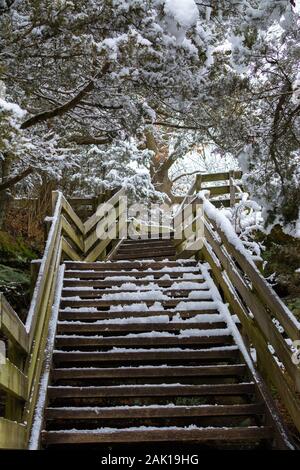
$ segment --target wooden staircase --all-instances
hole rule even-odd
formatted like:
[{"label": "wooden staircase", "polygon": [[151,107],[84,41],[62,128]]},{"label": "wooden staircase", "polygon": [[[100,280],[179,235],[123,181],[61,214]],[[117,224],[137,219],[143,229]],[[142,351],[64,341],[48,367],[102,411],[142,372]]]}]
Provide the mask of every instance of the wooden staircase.
[{"label": "wooden staircase", "polygon": [[[53,192],[53,217],[47,218],[48,236],[43,257],[33,264],[34,293],[25,324],[0,292],[0,335],[4,342],[5,363],[0,367],[0,391],[3,404],[0,415],[0,449],[78,448],[121,449],[124,455],[146,449],[149,453],[191,450],[231,448],[236,449],[261,448],[284,449],[297,448],[300,429],[300,365],[295,347],[300,339],[300,323],[267,282],[237,235],[220,221],[220,213],[208,199],[206,193],[198,194],[197,180],[169,224],[174,240],[164,239],[169,226],[147,226],[143,221],[135,220],[133,226],[140,234],[155,231],[157,238],[130,240],[126,231],[133,221],[127,217],[124,188],[112,194],[105,207],[110,207],[107,215],[101,208],[83,223],[61,192]],[[275,392],[297,431],[287,435],[270,394],[271,390]],[[197,204],[203,205],[203,228],[197,232],[203,244],[193,244],[189,229],[198,230]],[[187,208],[192,216],[186,227],[181,218]],[[98,237],[105,227],[116,234],[112,237]],[[249,353],[256,357],[254,365]],[[232,198],[234,185],[231,179]]]},{"label": "wooden staircase", "polygon": [[111,262],[66,262],[63,287],[54,347],[51,375],[47,393],[42,444],[44,448],[93,448],[147,443],[148,448],[174,443],[183,447],[195,444],[201,448],[230,448],[239,449],[272,448],[288,448],[288,441],[272,402],[244,347],[237,327],[220,297],[216,298],[213,282],[206,267],[193,260],[176,262],[173,244],[168,240],[153,240],[127,241],[122,243]]}]

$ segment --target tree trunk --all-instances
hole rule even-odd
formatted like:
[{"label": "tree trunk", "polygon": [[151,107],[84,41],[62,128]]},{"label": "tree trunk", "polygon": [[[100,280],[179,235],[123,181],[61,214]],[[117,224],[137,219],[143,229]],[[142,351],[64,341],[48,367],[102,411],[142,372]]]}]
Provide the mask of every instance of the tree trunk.
[{"label": "tree trunk", "polygon": [[153,151],[155,154],[152,159],[150,166],[151,181],[154,186],[156,190],[165,193],[172,200],[173,197],[172,192],[172,182],[168,176],[168,172],[173,163],[174,162],[169,161],[168,157],[166,154],[167,149],[163,147],[159,148],[153,135],[151,131],[146,131],[146,144],[148,149]]},{"label": "tree trunk", "polygon": [[165,193],[172,200],[173,196],[172,191],[172,182],[169,177],[168,174],[168,168],[167,170],[163,167],[162,169],[158,169],[156,172],[154,168],[154,171],[152,173],[152,183],[157,191],[158,191]]}]

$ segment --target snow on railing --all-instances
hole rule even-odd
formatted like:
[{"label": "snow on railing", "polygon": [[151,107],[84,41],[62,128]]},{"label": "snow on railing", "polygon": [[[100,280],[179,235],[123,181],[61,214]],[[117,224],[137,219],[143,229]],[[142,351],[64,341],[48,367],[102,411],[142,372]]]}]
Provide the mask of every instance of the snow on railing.
[{"label": "snow on railing", "polygon": [[0,388],[5,389],[7,393],[5,407],[6,413],[4,418],[0,418],[0,448],[26,448],[27,446],[40,389],[40,382],[45,356],[45,350],[52,307],[55,296],[59,267],[65,255],[73,259],[80,259],[80,247],[83,247],[83,240],[84,226],[62,194],[54,191],[53,195],[54,207],[53,216],[47,220],[51,225],[48,236],[43,257],[39,264],[40,266],[32,299],[25,325],[0,293],[0,333],[9,340],[9,356],[14,358],[13,364],[6,358],[0,369]]},{"label": "snow on railing", "polygon": [[[185,206],[189,204],[194,207],[202,204],[204,231],[202,248],[195,251],[185,252],[186,257],[196,256],[208,262],[211,268],[213,276],[228,303],[233,314],[237,315],[241,323],[244,336],[256,351],[262,373],[267,381],[272,383],[276,388],[282,400],[289,412],[296,426],[300,432],[300,402],[295,392],[300,392],[300,364],[294,360],[296,344],[300,342],[300,323],[278,296],[259,271],[248,248],[235,231],[231,222],[222,210],[217,209],[209,199],[209,191],[201,191],[189,199]],[[193,216],[196,217],[196,209]],[[181,206],[181,211],[185,208]],[[180,258],[183,253],[179,253]]]}]

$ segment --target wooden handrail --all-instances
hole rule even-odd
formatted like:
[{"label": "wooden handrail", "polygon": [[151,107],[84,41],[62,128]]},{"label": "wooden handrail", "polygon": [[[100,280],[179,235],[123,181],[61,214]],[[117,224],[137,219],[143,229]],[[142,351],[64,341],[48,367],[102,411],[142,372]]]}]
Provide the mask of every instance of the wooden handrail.
[{"label": "wooden handrail", "polygon": [[[99,211],[97,211],[85,222],[84,227],[84,229],[86,234],[92,230],[95,226],[101,219],[103,215],[96,213]],[[111,206],[115,206],[118,201],[125,193],[125,189],[121,188],[118,192],[111,197],[106,203],[108,207]]]},{"label": "wooden handrail", "polygon": [[2,293],[0,293],[0,329],[5,336],[12,341],[22,350],[25,354],[29,352],[29,339],[28,334],[25,327],[23,323],[20,319],[17,314],[7,301]]},{"label": "wooden handrail", "polygon": [[[109,245],[114,245],[113,240],[108,237],[99,240],[98,229],[108,227],[106,228],[107,234],[111,229],[115,229],[115,241],[122,237],[122,231],[127,223],[127,214],[125,204],[123,198],[125,194],[125,189],[123,188],[117,192],[101,207],[85,222],[84,227],[85,231],[84,252],[85,252],[84,261],[91,262],[95,261],[99,259],[103,259],[109,255],[108,251]],[[115,247],[111,246],[111,250]]]},{"label": "wooden handrail", "polygon": [[[0,447],[13,448],[26,448],[32,424],[39,391],[39,385],[46,353],[46,345],[52,308],[56,293],[60,265],[65,259],[91,261],[102,259],[112,253],[119,238],[122,238],[122,230],[128,222],[125,214],[122,197],[125,192],[122,188],[107,201],[107,206],[113,208],[116,215],[117,240],[99,239],[97,235],[97,227],[104,219],[105,214],[98,211],[83,224],[68,202],[60,192],[53,192],[53,215],[43,258],[42,258],[35,288],[26,324],[24,325],[4,297],[0,293],[0,331],[7,341],[7,360],[0,370],[0,388],[8,392],[4,418],[0,418]],[[188,256],[195,254],[209,263],[215,280],[234,314],[238,316],[245,334],[256,349],[261,370],[266,380],[272,381],[288,410],[296,426],[300,431],[300,406],[295,390],[300,391],[300,369],[292,360],[292,352],[286,340],[296,340],[300,338],[299,323],[271,288],[243,250],[238,249],[233,236],[229,237],[214,215],[214,206],[208,207],[209,201],[194,194],[199,189],[195,183],[179,209],[177,216],[189,205],[193,210],[199,202],[204,204],[204,237],[202,249],[196,248]],[[195,214],[189,222],[192,229],[203,215]],[[185,242],[183,231],[177,249],[183,253]],[[283,332],[275,326],[274,319],[279,322]],[[274,355],[270,351],[270,344],[274,350]]]},{"label": "wooden handrail", "polygon": [[[202,248],[197,251],[186,251],[183,230],[182,234],[183,240],[177,245],[178,257],[190,257],[194,255],[208,262],[211,268],[216,283],[219,287],[230,306],[233,313],[237,315],[242,325],[245,335],[257,350],[258,364],[265,379],[275,386],[282,400],[289,412],[298,430],[300,431],[300,402],[296,392],[300,392],[300,366],[295,364],[292,358],[293,352],[289,343],[300,338],[300,325],[295,317],[276,294],[247,254],[246,249],[242,249],[240,240],[233,230],[229,237],[218,217],[218,211],[207,198],[208,194],[204,192],[202,196],[191,198],[190,205],[202,204],[204,217],[204,233]],[[274,320],[279,321],[280,329],[274,324]],[[190,224],[195,224],[196,213]],[[270,344],[274,350],[270,351]]]},{"label": "wooden handrail", "polygon": [[7,392],[7,397],[5,418],[0,418],[0,448],[26,448],[31,428],[39,390],[39,385],[45,354],[45,348],[52,306],[54,299],[59,267],[65,256],[73,260],[80,259],[84,256],[84,243],[85,227],[68,202],[60,192],[53,192],[53,217],[47,219],[51,224],[43,257],[41,261],[36,283],[25,326],[1,293],[0,296],[0,331],[7,340],[8,348],[6,362],[0,368],[0,388]]},{"label": "wooden handrail", "polygon": [[203,183],[215,181],[222,181],[229,180],[231,174],[236,179],[241,179],[242,175],[242,171],[237,170],[230,172],[231,171],[225,172],[213,173],[209,173],[201,174],[201,179]]}]

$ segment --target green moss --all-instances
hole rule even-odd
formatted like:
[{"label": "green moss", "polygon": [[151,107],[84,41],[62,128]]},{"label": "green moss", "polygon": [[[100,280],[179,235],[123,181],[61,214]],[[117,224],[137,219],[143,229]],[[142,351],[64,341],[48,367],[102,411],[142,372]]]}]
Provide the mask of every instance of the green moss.
[{"label": "green moss", "polygon": [[296,271],[300,266],[300,241],[289,236],[283,233],[280,227],[276,226],[269,235],[266,235],[258,232],[256,235],[256,239],[264,245],[265,249],[262,253],[262,257],[266,262],[264,273],[266,277],[276,272],[276,284],[274,287],[278,294],[285,300],[300,297],[300,275]]},{"label": "green moss", "polygon": [[290,310],[292,311],[299,321],[300,321],[300,297],[294,297],[296,298],[292,298],[286,299],[286,303]]},{"label": "green moss", "polygon": [[9,284],[13,283],[14,284],[18,284],[29,285],[30,282],[28,273],[25,272],[15,268],[13,268],[0,264],[0,286],[4,284],[6,285]]},{"label": "green moss", "polygon": [[14,238],[9,234],[0,230],[0,262],[3,264],[7,264],[15,266],[19,264],[27,263],[36,258],[37,256],[21,237]]},{"label": "green moss", "polygon": [[20,237],[15,238],[11,235],[3,231],[0,231],[0,290],[22,319],[25,320],[30,302],[30,261],[38,257],[25,240]]}]

